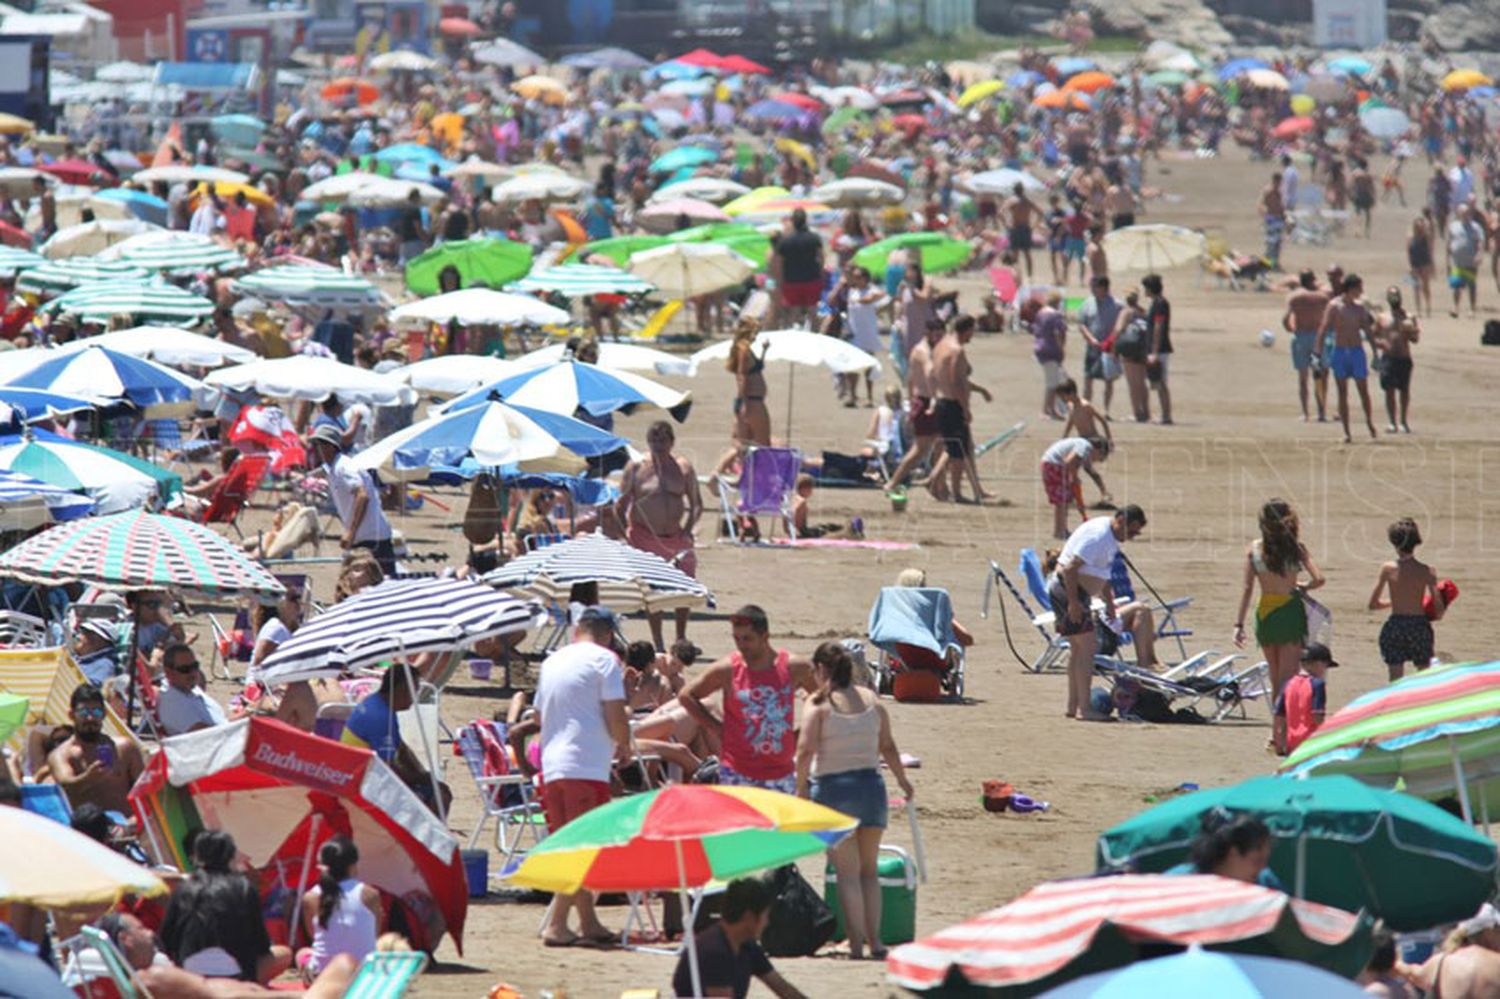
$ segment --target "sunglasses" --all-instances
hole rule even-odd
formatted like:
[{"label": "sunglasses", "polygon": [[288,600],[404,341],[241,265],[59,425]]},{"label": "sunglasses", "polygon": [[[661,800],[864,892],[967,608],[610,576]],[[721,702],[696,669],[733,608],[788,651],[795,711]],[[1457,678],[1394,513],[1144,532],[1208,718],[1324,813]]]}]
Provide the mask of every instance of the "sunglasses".
[{"label": "sunglasses", "polygon": [[178,673],[184,674],[194,672],[200,668],[200,663],[197,660],[187,663],[175,665],[168,668]]},{"label": "sunglasses", "polygon": [[104,707],[86,707],[74,709],[74,715],[80,719],[89,719],[102,720],[106,713]]}]

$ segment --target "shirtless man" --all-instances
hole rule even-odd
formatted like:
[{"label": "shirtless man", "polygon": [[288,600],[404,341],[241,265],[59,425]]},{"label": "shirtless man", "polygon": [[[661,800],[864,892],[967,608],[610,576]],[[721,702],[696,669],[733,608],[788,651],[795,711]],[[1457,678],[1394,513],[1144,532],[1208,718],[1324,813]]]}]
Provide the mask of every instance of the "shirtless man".
[{"label": "shirtless man", "polygon": [[1029,279],[1033,274],[1032,245],[1033,222],[1039,211],[1036,205],[1026,196],[1023,184],[1018,181],[1014,186],[1012,195],[1001,205],[1002,213],[1007,225],[1007,236],[1010,248],[1014,251],[1023,255],[1026,272]]},{"label": "shirtless man", "polygon": [[75,688],[70,700],[70,713],[74,734],[52,751],[48,758],[49,770],[74,809],[88,802],[105,811],[131,815],[128,792],[144,769],[144,763],[138,746],[126,737],[115,738],[104,733],[105,703],[101,691],[91,684],[85,683]]},{"label": "shirtless man", "polygon": [[991,392],[971,381],[972,367],[966,355],[965,346],[972,339],[975,323],[971,316],[963,315],[956,320],[952,329],[933,349],[933,376],[934,398],[933,409],[948,458],[948,475],[952,499],[962,503],[961,482],[966,471],[974,493],[974,502],[978,503],[990,495],[983,491],[978,478],[970,424],[972,420],[970,394],[977,391],[987,402],[992,400]]},{"label": "shirtless man", "polygon": [[[1315,353],[1315,340],[1331,296],[1319,289],[1315,273],[1308,268],[1299,274],[1299,287],[1288,295],[1282,325],[1293,337],[1291,351],[1294,368],[1297,372],[1299,396],[1303,422],[1309,421],[1309,377]],[[1321,395],[1316,399],[1319,422],[1326,422],[1325,399]]]},{"label": "shirtless man", "polygon": [[1135,203],[1131,191],[1122,183],[1116,183],[1109,186],[1103,200],[1103,212],[1110,220],[1110,229],[1114,230],[1135,225]]},{"label": "shirtless man", "polygon": [[1258,204],[1258,208],[1263,220],[1265,243],[1265,255],[1269,260],[1272,268],[1279,271],[1281,246],[1285,229],[1287,212],[1282,193],[1282,174],[1273,173],[1268,184],[1262,190]]},{"label": "shirtless man", "polygon": [[[932,379],[933,349],[943,336],[946,328],[942,320],[934,318],[928,322],[924,338],[911,351],[908,362],[908,409],[914,441],[894,471],[890,480],[892,490],[900,487],[917,462],[931,457],[939,442],[938,428],[932,405],[934,391]],[[935,498],[946,499],[946,492],[935,465],[927,483]]]},{"label": "shirtless man", "polygon": [[[1340,297],[1330,302],[1326,308],[1314,349],[1320,365],[1327,362],[1336,380],[1339,400],[1339,411],[1346,443],[1351,442],[1348,400],[1348,381],[1354,379],[1360,396],[1370,436],[1375,439],[1377,433],[1373,420],[1368,384],[1368,362],[1361,336],[1373,332],[1375,327],[1374,317],[1361,299],[1363,284],[1358,275],[1350,273],[1343,277]],[[1323,357],[1324,343],[1322,335],[1331,331],[1333,335],[1332,359]]]},{"label": "shirtless man", "polygon": [[[660,556],[690,576],[696,572],[693,532],[703,510],[701,491],[691,461],[672,453],[676,435],[668,421],[656,421],[647,432],[648,455],[626,466],[621,483],[621,495],[617,508],[620,519],[627,527],[627,541],[634,547]],[[661,614],[655,611],[648,616],[655,647],[664,651]],[[685,640],[689,613],[688,607],[676,609],[676,639]]]}]

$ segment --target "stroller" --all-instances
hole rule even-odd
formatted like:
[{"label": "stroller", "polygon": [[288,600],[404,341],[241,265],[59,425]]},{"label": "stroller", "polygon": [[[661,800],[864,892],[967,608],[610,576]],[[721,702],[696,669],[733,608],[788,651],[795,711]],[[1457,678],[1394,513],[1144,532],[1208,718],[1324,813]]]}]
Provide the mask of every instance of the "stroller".
[{"label": "stroller", "polygon": [[875,668],[878,692],[891,693],[898,701],[936,701],[948,696],[961,699],[965,690],[965,652],[954,636],[952,603],[948,592],[941,588],[883,587],[870,611],[868,630],[870,640],[881,652]]}]

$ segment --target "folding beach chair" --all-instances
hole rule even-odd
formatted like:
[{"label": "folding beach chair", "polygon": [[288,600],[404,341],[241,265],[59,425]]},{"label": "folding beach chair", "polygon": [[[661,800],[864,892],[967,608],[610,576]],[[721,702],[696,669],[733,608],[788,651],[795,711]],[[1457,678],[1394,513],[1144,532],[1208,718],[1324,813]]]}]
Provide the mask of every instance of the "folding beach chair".
[{"label": "folding beach chair", "polygon": [[232,528],[237,536],[243,538],[243,534],[237,523],[239,516],[257,491],[271,466],[272,458],[271,454],[242,454],[233,462],[224,479],[213,491],[203,512],[198,519],[202,524],[226,524]]},{"label": "folding beach chair", "polygon": [[61,943],[60,948],[70,956],[65,966],[65,979],[71,982],[74,992],[84,999],[149,999],[149,994],[138,985],[123,955],[104,932],[92,926],[83,926],[77,935]]},{"label": "folding beach chair", "polygon": [[[1055,633],[1055,616],[1050,609],[1050,600],[1039,599],[1041,610],[1035,610],[1022,591],[994,560],[990,560],[984,590],[981,617],[988,619],[993,592],[997,582],[1003,585],[1020,607],[1043,641],[1044,649],[1026,668],[1035,673],[1065,669],[1069,646],[1067,640]],[[1038,591],[1045,599],[1045,585],[1040,576],[1040,564],[1035,564],[1036,581],[1026,580],[1035,595]],[[1002,602],[1000,606],[1002,619],[1008,635],[1009,626]],[[1023,550],[1022,571],[1024,575],[1028,564],[1023,555],[1028,550]]]},{"label": "folding beach chair", "polygon": [[0,609],[0,648],[12,648],[19,649],[44,647],[47,643],[49,636],[46,622],[34,616],[18,611]]},{"label": "folding beach chair", "polygon": [[471,834],[467,848],[473,849],[478,843],[487,824],[494,819],[496,851],[504,857],[499,869],[505,870],[519,854],[524,854],[523,842],[529,833],[533,845],[539,845],[546,833],[542,804],[535,795],[532,780],[512,766],[507,744],[507,727],[501,722],[477,720],[460,728],[457,734],[456,748],[463,759],[479,793],[482,815]]},{"label": "folding beach chair", "polygon": [[[952,632],[953,613],[950,595],[942,588],[883,587],[870,611],[867,631],[871,642],[881,651],[876,666],[877,690],[895,692],[898,700],[927,698],[903,696],[903,673],[929,672],[935,676],[938,689],[958,698],[963,696],[965,680],[965,653]],[[911,683],[913,689],[921,683]]]},{"label": "folding beach chair", "polygon": [[[1157,619],[1155,627],[1155,636],[1158,640],[1169,639],[1176,640],[1180,661],[1188,659],[1184,638],[1192,636],[1194,631],[1182,626],[1177,620],[1177,612],[1191,605],[1192,597],[1183,597],[1165,601],[1153,598],[1148,605]],[[1137,598],[1133,580],[1133,570],[1122,553],[1117,553],[1111,568],[1111,587],[1118,603],[1134,602]]]},{"label": "folding beach chair", "polygon": [[764,447],[749,447],[743,456],[740,477],[732,488],[722,475],[716,478],[725,533],[731,542],[737,544],[751,544],[742,535],[739,517],[772,514],[781,518],[789,538],[795,539],[791,504],[802,463],[802,451],[792,448]]},{"label": "folding beach chair", "polygon": [[[1217,722],[1237,711],[1242,718],[1248,717],[1244,701],[1251,699],[1266,699],[1269,685],[1263,681],[1263,673],[1253,668],[1245,672],[1245,685],[1233,675],[1188,675],[1175,680],[1107,656],[1095,656],[1093,675],[1110,683],[1112,700],[1121,717],[1152,722],[1201,721]],[[1206,699],[1211,709],[1199,708]]]},{"label": "folding beach chair", "polygon": [[426,969],[428,956],[420,951],[404,952],[376,952],[367,956],[359,971],[344,994],[344,999],[398,999],[405,994],[412,981]]}]

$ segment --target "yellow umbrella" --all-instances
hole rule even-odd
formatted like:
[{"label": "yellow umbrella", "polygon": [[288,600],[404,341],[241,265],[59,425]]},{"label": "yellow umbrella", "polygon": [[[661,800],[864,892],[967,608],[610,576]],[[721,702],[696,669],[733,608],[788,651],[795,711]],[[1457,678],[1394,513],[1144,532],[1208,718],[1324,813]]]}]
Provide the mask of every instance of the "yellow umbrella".
[{"label": "yellow umbrella", "polygon": [[1493,85],[1493,80],[1489,77],[1476,69],[1460,69],[1449,72],[1443,79],[1441,83],[1442,88],[1449,91],[1464,90],[1479,86],[1488,86]]},{"label": "yellow umbrella", "polygon": [[567,90],[561,82],[550,77],[539,75],[531,75],[516,81],[510,86],[513,91],[528,99],[533,99],[556,105],[564,104],[567,100]]},{"label": "yellow umbrella", "polygon": [[811,149],[801,142],[788,138],[778,138],[775,142],[775,149],[799,159],[811,169],[817,169],[816,159]]},{"label": "yellow umbrella", "polygon": [[[258,188],[246,183],[227,181],[218,181],[213,184],[213,190],[222,199],[233,199],[238,193],[243,193],[248,201],[253,204],[270,206],[275,203],[272,197]],[[207,189],[207,184],[200,184],[194,193],[195,198],[201,196]]]},{"label": "yellow umbrella", "polygon": [[1299,94],[1292,97],[1290,102],[1290,106],[1293,112],[1298,115],[1306,115],[1311,113],[1316,107],[1316,101],[1310,96],[1306,94]]},{"label": "yellow umbrella", "polygon": [[769,200],[787,197],[791,194],[786,188],[774,186],[766,186],[757,188],[742,196],[733,200],[722,206],[724,211],[731,216],[756,210],[758,205]]},{"label": "yellow umbrella", "polygon": [[969,86],[959,97],[956,103],[962,108],[966,108],[997,93],[1003,89],[1004,85],[1002,81],[990,79]]},{"label": "yellow umbrella", "polygon": [[0,840],[10,845],[0,853],[0,903],[24,903],[47,909],[113,903],[126,894],[159,895],[167,891],[166,885],[152,872],[102,844],[51,819],[17,808],[0,807]]},{"label": "yellow umbrella", "polygon": [[430,124],[433,133],[440,137],[448,147],[455,148],[461,143],[463,135],[464,116],[456,112],[444,112],[434,116]]},{"label": "yellow umbrella", "polygon": [[36,128],[35,123],[28,119],[8,113],[0,113],[0,134],[16,134],[34,132]]}]

